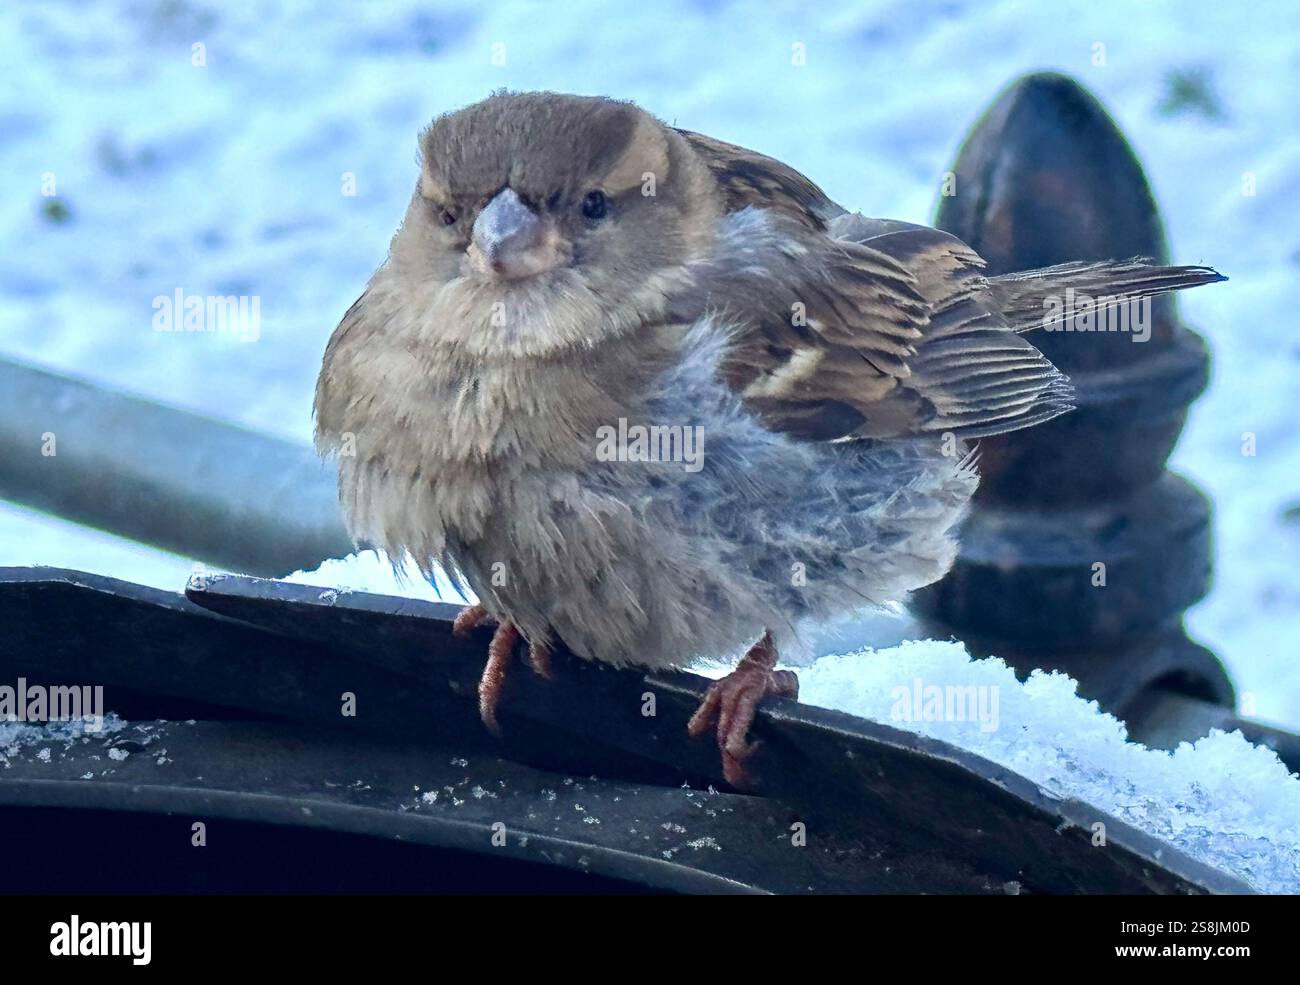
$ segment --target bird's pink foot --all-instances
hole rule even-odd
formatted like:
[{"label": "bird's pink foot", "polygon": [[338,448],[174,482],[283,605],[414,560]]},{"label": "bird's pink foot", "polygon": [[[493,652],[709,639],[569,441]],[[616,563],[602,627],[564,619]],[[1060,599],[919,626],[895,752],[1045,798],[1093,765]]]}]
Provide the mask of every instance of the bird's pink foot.
[{"label": "bird's pink foot", "polygon": [[739,789],[751,789],[754,785],[744,765],[759,745],[748,741],[748,733],[761,700],[769,695],[798,698],[798,679],[792,671],[776,671],[777,650],[769,632],[765,633],[730,674],[712,684],[688,725],[688,732],[693,738],[706,734],[716,720],[716,737],[721,754],[724,775],[728,783]]},{"label": "bird's pink foot", "polygon": [[481,605],[470,605],[461,609],[453,621],[452,632],[458,638],[466,638],[475,629],[484,624],[497,621],[491,615],[486,608]]},{"label": "bird's pink foot", "polygon": [[[501,733],[497,713],[507,674],[517,644],[523,637],[516,626],[508,621],[497,621],[481,606],[466,606],[453,621],[453,635],[463,638],[479,626],[491,622],[498,622],[488,649],[488,658],[478,684],[480,717],[487,729],[499,737]],[[551,650],[547,645],[530,643],[528,647],[528,662],[533,671],[550,681],[554,679],[551,661]]]}]

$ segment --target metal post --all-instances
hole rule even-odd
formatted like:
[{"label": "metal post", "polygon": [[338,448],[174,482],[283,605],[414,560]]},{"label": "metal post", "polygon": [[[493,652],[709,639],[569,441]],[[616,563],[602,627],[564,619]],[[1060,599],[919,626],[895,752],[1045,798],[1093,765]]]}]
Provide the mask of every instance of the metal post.
[{"label": "metal post", "polygon": [[338,510],[333,469],[320,462],[310,448],[21,364],[0,359],[0,497],[239,572],[275,576],[317,566],[324,558],[343,556],[353,549]]},{"label": "metal post", "polygon": [[[1211,504],[1197,488],[1165,467],[1183,425],[1187,408],[1208,382],[1208,354],[1201,338],[1178,322],[1171,298],[1152,304],[1150,338],[1139,343],[1134,332],[1038,331],[1032,339],[1075,382],[1078,409],[1046,425],[980,442],[983,479],[974,511],[963,531],[961,557],[947,578],[916,595],[916,607],[936,633],[955,632],[977,652],[996,653],[1023,672],[1035,667],[1063,669],[1080,681],[1082,692],[1122,718],[1154,691],[1172,692],[1231,707],[1233,686],[1216,657],[1184,635],[1182,612],[1209,590]],[[1145,177],[1128,143],[1096,99],[1070,78],[1040,73],[1020,80],[1003,93],[971,131],[953,168],[957,193],[941,202],[936,224],[960,237],[986,258],[992,275],[1068,261],[1145,256],[1168,262],[1162,225]]]}]

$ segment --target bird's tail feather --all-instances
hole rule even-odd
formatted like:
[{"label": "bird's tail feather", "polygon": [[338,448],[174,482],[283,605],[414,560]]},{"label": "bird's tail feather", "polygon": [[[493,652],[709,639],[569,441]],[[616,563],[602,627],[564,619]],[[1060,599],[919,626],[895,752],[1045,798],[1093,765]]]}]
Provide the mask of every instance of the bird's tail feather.
[{"label": "bird's tail feather", "polygon": [[[1155,264],[1149,258],[1136,257],[1125,260],[1109,260],[1094,262],[1072,262],[989,278],[989,290],[1013,329],[1018,332],[1058,325],[1091,299],[1098,313],[1125,303],[1228,279],[1212,268],[1203,266],[1164,266]],[[1073,291],[1072,303],[1066,304],[1067,291]]]}]

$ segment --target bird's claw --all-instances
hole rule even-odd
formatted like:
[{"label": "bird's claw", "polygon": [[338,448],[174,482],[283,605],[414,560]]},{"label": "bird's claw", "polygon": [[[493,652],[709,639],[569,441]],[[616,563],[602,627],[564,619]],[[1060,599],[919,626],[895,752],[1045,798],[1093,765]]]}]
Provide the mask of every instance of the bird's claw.
[{"label": "bird's claw", "polygon": [[798,681],[794,672],[774,670],[777,654],[770,634],[766,634],[750,650],[731,673],[711,685],[700,705],[688,724],[688,733],[693,737],[703,736],[715,724],[725,780],[736,789],[752,789],[754,784],[745,764],[761,743],[748,741],[748,732],[753,723],[759,703],[769,695],[798,698]]},{"label": "bird's claw", "polygon": [[[488,657],[478,685],[480,718],[487,729],[495,736],[502,737],[497,713],[507,674],[516,646],[523,635],[511,621],[498,621],[479,604],[462,609],[453,622],[452,633],[459,638],[466,638],[480,625],[495,622],[496,628],[488,648]],[[550,646],[529,642],[527,661],[533,671],[548,681],[555,680]]]},{"label": "bird's claw", "polygon": [[480,718],[487,729],[498,738],[502,735],[497,715],[497,709],[504,686],[508,666],[512,658],[515,645],[520,638],[520,633],[512,622],[499,622],[488,649],[488,658],[479,681],[478,689]]},{"label": "bird's claw", "polygon": [[453,621],[452,632],[455,637],[462,639],[466,638],[477,628],[481,625],[497,622],[483,605],[470,605],[461,609]]},{"label": "bird's claw", "polygon": [[556,676],[552,664],[552,651],[550,647],[544,644],[529,642],[527,660],[530,667],[536,674],[549,681],[556,681]]}]

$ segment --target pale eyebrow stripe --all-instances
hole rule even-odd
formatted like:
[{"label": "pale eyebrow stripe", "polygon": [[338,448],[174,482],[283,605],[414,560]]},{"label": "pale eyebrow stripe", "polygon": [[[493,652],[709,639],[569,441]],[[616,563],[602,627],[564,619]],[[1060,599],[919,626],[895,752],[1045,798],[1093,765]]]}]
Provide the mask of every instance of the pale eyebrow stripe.
[{"label": "pale eyebrow stripe", "polygon": [[447,203],[450,197],[449,190],[430,176],[427,171],[422,170],[420,182],[420,193],[422,197],[428,200]]}]

